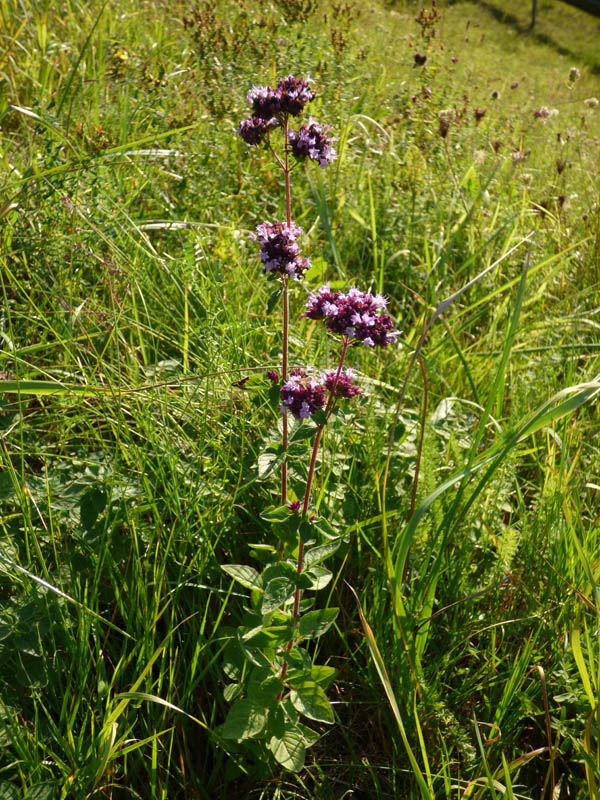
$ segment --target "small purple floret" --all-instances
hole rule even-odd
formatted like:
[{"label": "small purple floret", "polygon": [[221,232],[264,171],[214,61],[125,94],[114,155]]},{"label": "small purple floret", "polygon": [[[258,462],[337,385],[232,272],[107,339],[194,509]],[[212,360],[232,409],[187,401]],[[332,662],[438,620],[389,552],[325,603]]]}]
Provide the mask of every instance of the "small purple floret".
[{"label": "small purple floret", "polygon": [[332,145],[332,139],[327,137],[331,130],[331,126],[322,126],[310,117],[308,123],[302,123],[297,131],[289,130],[289,141],[292,155],[298,160],[302,160],[307,157],[317,162],[321,167],[325,167],[333,161],[337,155]]},{"label": "small purple floret", "polygon": [[266,377],[274,384],[279,383],[280,377],[279,379],[279,374],[277,370],[268,370],[266,374]]},{"label": "small purple floret", "polygon": [[288,509],[294,512],[298,512],[300,509],[300,501],[296,500],[291,502],[287,505]]},{"label": "small purple floret", "polygon": [[315,379],[305,370],[301,368],[291,370],[289,379],[283,386],[280,393],[282,401],[281,411],[289,411],[296,417],[302,419],[308,419],[316,410],[321,409],[325,405],[326,391],[325,385]]},{"label": "small purple floret", "polygon": [[282,222],[271,223],[267,221],[258,226],[255,234],[250,234],[250,238],[258,242],[260,247],[260,256],[265,273],[275,272],[283,276],[291,277],[297,280],[301,280],[305,271],[310,268],[311,264],[309,260],[300,256],[300,250],[296,238],[302,233],[302,229],[293,223],[289,226]]},{"label": "small purple floret", "polygon": [[328,284],[319,289],[317,293],[310,293],[304,317],[317,320],[324,320],[326,326],[331,332],[368,347],[381,347],[394,343],[399,333],[394,327],[392,319],[385,311],[388,302],[383,296],[364,293],[353,287],[345,294],[340,291],[332,292]]}]

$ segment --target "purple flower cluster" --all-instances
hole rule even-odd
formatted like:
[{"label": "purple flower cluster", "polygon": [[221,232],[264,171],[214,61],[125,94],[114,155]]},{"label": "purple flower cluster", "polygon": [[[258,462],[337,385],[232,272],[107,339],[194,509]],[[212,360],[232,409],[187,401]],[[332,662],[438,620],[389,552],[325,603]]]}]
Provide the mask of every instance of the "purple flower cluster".
[{"label": "purple flower cluster", "polygon": [[289,74],[287,77],[279,80],[275,93],[278,99],[281,113],[297,116],[303,111],[307,103],[313,100],[315,96],[315,92],[310,88],[309,84],[313,82],[309,76],[296,78]]},{"label": "purple flower cluster", "polygon": [[252,117],[241,122],[239,127],[238,133],[248,145],[258,145],[263,141],[267,133],[274,128],[281,126],[288,115],[297,116],[302,112],[307,103],[314,99],[315,94],[309,85],[312,81],[309,76],[297,78],[290,75],[279,80],[276,88],[255,86],[249,92],[247,99],[252,108]]},{"label": "purple flower cluster", "polygon": [[309,375],[307,371],[301,368],[294,368],[290,373],[289,380],[281,387],[282,411],[289,411],[296,417],[302,419],[308,419],[316,410],[321,409],[325,405],[326,391],[325,385]]},{"label": "purple flower cluster", "polygon": [[238,131],[239,136],[249,145],[253,146],[261,143],[268,132],[278,126],[277,120],[273,118],[265,120],[257,116],[252,116],[251,118],[243,120],[240,124]]},{"label": "purple flower cluster", "polygon": [[308,123],[302,123],[298,131],[289,130],[289,141],[292,155],[298,160],[302,160],[308,156],[312,160],[316,161],[321,167],[325,167],[336,158],[336,152],[332,145],[332,140],[327,137],[331,130],[331,126],[322,126],[310,117]]},{"label": "purple flower cluster", "polygon": [[362,344],[367,347],[382,347],[395,342],[399,333],[395,330],[392,319],[385,311],[388,302],[383,296],[360,292],[357,288],[352,288],[345,294],[340,291],[332,292],[328,284],[320,288],[317,293],[310,293],[304,317],[316,320],[324,320],[327,328],[335,334]]},{"label": "purple flower cluster", "polygon": [[250,238],[258,242],[260,246],[260,256],[265,273],[272,272],[291,277],[297,280],[301,280],[305,271],[311,267],[310,260],[300,256],[300,251],[296,238],[302,233],[302,229],[292,222],[290,226],[282,222],[271,223],[267,221],[258,226],[255,234],[250,234]]},{"label": "purple flower cluster", "polygon": [[334,396],[340,398],[349,399],[362,393],[360,389],[354,382],[355,374],[354,370],[347,368],[339,376],[336,383],[336,372],[332,370],[325,370],[320,378],[329,392],[333,392]]},{"label": "purple flower cluster", "polygon": [[269,86],[264,87],[254,86],[247,95],[247,102],[251,105],[253,116],[264,120],[270,120],[278,115],[281,109],[277,92]]}]

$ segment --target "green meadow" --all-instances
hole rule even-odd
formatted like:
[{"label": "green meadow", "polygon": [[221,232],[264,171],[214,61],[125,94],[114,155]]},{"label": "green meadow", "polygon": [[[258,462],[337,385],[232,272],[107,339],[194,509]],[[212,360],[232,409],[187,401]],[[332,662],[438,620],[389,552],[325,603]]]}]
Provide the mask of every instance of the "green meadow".
[{"label": "green meadow", "polygon": [[[0,800],[380,799],[596,798],[600,789],[600,358],[600,20],[557,0],[540,0],[532,31],[529,2],[382,2],[319,0],[0,0]],[[221,569],[223,564],[254,565],[278,546],[263,510],[278,503],[280,420],[265,374],[281,368],[281,311],[249,235],[261,222],[286,218],[283,176],[266,147],[247,147],[236,131],[249,112],[247,92],[289,74],[312,76],[316,95],[308,110],[319,123],[331,125],[338,157],[328,168],[301,162],[291,172],[291,211],[313,266],[303,281],[290,284],[290,364],[336,367],[335,340],[303,314],[308,292],[324,284],[384,294],[400,335],[398,343],[373,353],[355,346],[347,354],[363,393],[326,431],[318,457],[312,503],[339,541],[315,607],[340,609],[332,627],[308,646],[311,659],[336,671],[327,691],[334,723],[308,719],[312,740],[303,763],[278,764],[253,736],[240,741],[223,735],[238,669],[228,656],[249,602],[249,592]],[[309,464],[289,453],[290,500],[300,497]]]}]

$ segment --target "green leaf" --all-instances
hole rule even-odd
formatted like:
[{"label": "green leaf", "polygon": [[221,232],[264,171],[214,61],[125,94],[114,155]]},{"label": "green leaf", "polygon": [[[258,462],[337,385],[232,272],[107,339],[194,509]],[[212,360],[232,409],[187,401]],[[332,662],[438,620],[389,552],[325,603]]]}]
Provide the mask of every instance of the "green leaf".
[{"label": "green leaf", "polygon": [[316,665],[312,667],[311,674],[312,680],[326,690],[329,685],[334,678],[337,672],[336,668],[320,665]]},{"label": "green leaf", "polygon": [[280,447],[275,450],[269,449],[259,455],[257,463],[257,468],[258,478],[262,480],[265,478],[281,464],[283,460],[283,453]]},{"label": "green leaf", "polygon": [[339,537],[324,544],[310,549],[304,553],[304,569],[308,570],[315,565],[323,561],[335,552],[340,546],[342,542],[342,537]]},{"label": "green leaf", "polygon": [[226,702],[230,703],[237,697],[238,697],[242,690],[242,685],[238,683],[233,683],[226,686],[223,691],[223,696]]},{"label": "green leaf", "polygon": [[316,433],[318,427],[308,424],[304,424],[296,430],[292,437],[290,438],[290,442],[299,442],[308,439],[312,438]]},{"label": "green leaf", "polygon": [[259,646],[254,642],[246,642],[238,632],[238,642],[244,658],[253,664],[260,667],[270,667],[271,662],[270,661],[259,648]]},{"label": "green leaf", "polygon": [[45,783],[41,783],[28,787],[24,794],[22,796],[23,800],[52,800],[56,795],[57,788],[55,784],[47,782]]},{"label": "green leaf", "polygon": [[4,781],[0,781],[0,800],[19,800],[20,792],[17,786],[11,783]]},{"label": "green leaf", "polygon": [[312,524],[308,520],[300,518],[298,529],[298,533],[304,545],[306,546],[315,542],[315,530]]},{"label": "green leaf", "polygon": [[[308,667],[303,665],[304,666],[295,667],[289,666],[285,679],[286,684],[292,689],[302,685],[308,681],[311,681],[312,677],[312,667],[309,665]],[[288,658],[288,664],[290,663]]]},{"label": "green leaf", "polygon": [[304,764],[306,749],[302,735],[296,728],[289,728],[281,738],[276,737],[272,737],[268,746],[276,760],[287,770],[293,772],[297,772],[301,770]]},{"label": "green leaf", "polygon": [[231,577],[245,587],[254,590],[262,590],[262,581],[258,571],[249,566],[226,564],[221,566],[221,569]]},{"label": "green leaf", "polygon": [[311,418],[314,423],[319,426],[324,426],[327,421],[324,411],[322,409],[318,409],[313,413]]},{"label": "green leaf", "polygon": [[[278,676],[271,673],[261,679],[255,677],[248,682],[247,691],[248,698],[264,706],[269,705],[279,694],[284,688]],[[267,671],[259,668],[254,671],[262,674]]]},{"label": "green leaf", "polygon": [[269,296],[267,303],[266,310],[267,315],[270,315],[273,311],[278,302],[280,297],[283,291],[279,288]]},{"label": "green leaf", "polygon": [[235,640],[231,640],[225,647],[223,661],[223,670],[226,676],[233,681],[239,681],[241,678],[245,661],[244,657],[240,649],[239,642]]},{"label": "green leaf", "polygon": [[295,687],[291,692],[290,699],[296,710],[305,716],[316,721],[332,724],[334,721],[333,711],[324,691],[318,684],[313,681],[308,681]]},{"label": "green leaf", "polygon": [[294,646],[285,657],[289,664],[297,669],[307,670],[309,675],[312,668],[312,663],[307,651],[296,646]]},{"label": "green leaf", "polygon": [[339,534],[327,519],[322,517],[316,517],[312,522],[313,526],[327,538],[330,539],[334,539],[338,538]]},{"label": "green leaf", "polygon": [[282,506],[269,506],[260,513],[260,518],[266,521],[273,522],[281,522],[286,520],[293,512],[284,505]]},{"label": "green leaf", "polygon": [[334,608],[330,609],[322,609],[309,612],[299,619],[298,630],[301,638],[316,638],[326,632],[333,623],[337,616],[339,609]]},{"label": "green leaf", "polygon": [[314,591],[317,591],[326,587],[332,579],[332,572],[326,568],[321,566],[315,566],[302,574],[310,579],[310,584],[309,588]]},{"label": "green leaf", "polygon": [[106,507],[107,501],[107,496],[106,492],[96,487],[92,487],[82,494],[80,502],[80,521],[84,529],[89,532],[93,527],[99,515],[103,512]]},{"label": "green leaf", "polygon": [[261,733],[264,728],[266,722],[264,707],[260,704],[248,698],[236,702],[232,707],[229,712],[225,722],[218,730],[222,737],[228,739],[243,740],[249,738],[255,738]]},{"label": "green leaf", "polygon": [[242,640],[247,646],[255,648],[269,648],[274,651],[277,646],[288,643],[292,636],[291,622],[287,624],[279,625],[258,626],[242,635]]},{"label": "green leaf", "polygon": [[263,584],[265,585],[276,578],[287,578],[293,581],[296,579],[297,573],[297,566],[285,561],[281,561],[277,563],[268,565],[263,571],[262,576]]},{"label": "green leaf", "polygon": [[295,581],[289,577],[277,577],[270,581],[266,586],[261,608],[262,615],[268,614],[282,606],[293,597],[296,589]]},{"label": "green leaf", "polygon": [[314,745],[321,738],[320,734],[319,734],[306,726],[298,722],[296,728],[302,737],[302,738],[306,747],[308,748]]},{"label": "green leaf", "polygon": [[285,717],[280,703],[277,703],[269,708],[267,712],[267,730],[276,738],[280,739],[284,736],[285,732],[286,719]]}]

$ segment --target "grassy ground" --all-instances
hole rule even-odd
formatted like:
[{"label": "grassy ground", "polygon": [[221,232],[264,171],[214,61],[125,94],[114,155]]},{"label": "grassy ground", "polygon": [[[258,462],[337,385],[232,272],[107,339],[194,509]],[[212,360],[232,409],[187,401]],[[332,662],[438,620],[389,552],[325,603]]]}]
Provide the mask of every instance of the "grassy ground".
[{"label": "grassy ground", "polygon": [[[0,659],[0,798],[191,798],[596,797],[600,776],[597,706],[600,699],[598,499],[600,464],[597,424],[600,240],[599,109],[588,99],[600,96],[599,21],[557,1],[540,3],[536,30],[527,34],[529,7],[517,2],[441,5],[433,39],[421,36],[417,5],[315,4],[308,0],[206,4],[0,0],[1,309],[0,314]],[[256,464],[266,443],[278,440],[275,418],[261,392],[237,385],[240,377],[279,366],[280,314],[265,312],[270,292],[247,234],[260,222],[285,215],[281,177],[266,153],[250,152],[235,134],[249,87],[288,73],[311,72],[320,90],[311,113],[334,126],[340,158],[328,171],[308,168],[293,172],[293,218],[307,230],[316,287],[323,278],[384,292],[403,335],[402,346],[373,359],[356,350],[349,356],[367,390],[360,407],[326,439],[318,486],[320,509],[348,539],[336,558],[328,602],[342,611],[314,654],[339,671],[330,691],[337,724],[314,728],[322,735],[301,774],[285,774],[213,734],[226,715],[222,653],[242,616],[243,594],[231,589],[220,563],[251,563],[250,545],[271,535],[258,515],[277,495],[276,475],[259,481]],[[331,343],[305,321],[298,322],[306,288],[297,286],[292,297],[291,361],[329,366]],[[437,316],[421,346],[428,389],[415,368],[403,404],[399,393],[419,338],[439,304],[488,267],[490,271]],[[426,421],[415,513],[409,520],[421,415]],[[369,648],[348,583],[356,590],[380,653]],[[303,475],[299,466],[290,485],[299,494]]]}]

